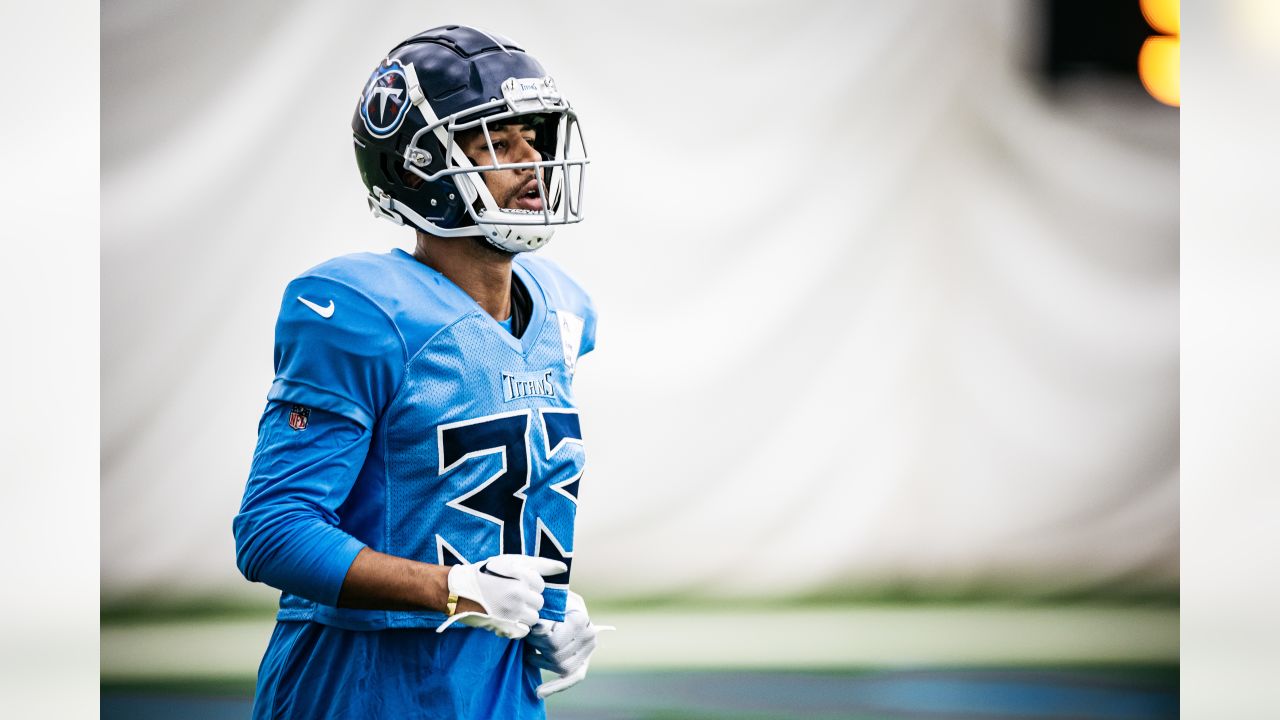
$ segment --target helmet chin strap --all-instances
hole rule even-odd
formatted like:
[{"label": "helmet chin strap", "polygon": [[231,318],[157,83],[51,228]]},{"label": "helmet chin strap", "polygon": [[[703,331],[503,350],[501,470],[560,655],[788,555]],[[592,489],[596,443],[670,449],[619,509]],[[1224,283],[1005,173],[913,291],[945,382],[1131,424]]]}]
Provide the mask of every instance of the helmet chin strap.
[{"label": "helmet chin strap", "polygon": [[391,197],[375,186],[375,193],[369,197],[369,206],[374,215],[401,225],[407,224],[432,235],[447,237],[479,236],[495,247],[508,252],[516,253],[534,251],[544,246],[554,235],[555,227],[540,225],[513,225],[490,223],[481,223],[455,228],[445,228],[438,226],[416,212],[406,204]]},{"label": "helmet chin strap", "polygon": [[[554,227],[547,225],[524,224],[518,225],[485,222],[476,213],[473,208],[480,195],[476,180],[468,176],[460,176],[455,181],[464,198],[468,203],[468,213],[476,224],[485,240],[496,247],[505,251],[515,253],[534,251],[548,243],[554,233]],[[480,201],[486,204],[490,201],[496,202],[486,189],[485,200]]]},{"label": "helmet chin strap", "polygon": [[516,253],[534,251],[544,246],[553,237],[555,229],[550,226],[522,225],[518,226],[499,224],[480,224],[483,231],[483,236],[490,244],[507,251]]}]

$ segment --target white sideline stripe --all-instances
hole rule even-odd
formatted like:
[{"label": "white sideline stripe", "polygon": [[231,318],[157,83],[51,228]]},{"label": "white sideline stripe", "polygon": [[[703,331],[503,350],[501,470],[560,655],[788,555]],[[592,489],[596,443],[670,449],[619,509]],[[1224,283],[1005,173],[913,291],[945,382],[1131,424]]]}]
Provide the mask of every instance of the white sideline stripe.
[{"label": "white sideline stripe", "polygon": [[[826,668],[931,665],[966,666],[970,665],[1060,663],[1138,663],[1177,662],[1180,653],[1177,609],[1044,607],[1020,608],[981,606],[957,608],[865,607],[797,610],[644,612],[600,610],[596,622],[615,625],[619,630],[602,636],[592,663],[593,670]],[[104,680],[139,678],[254,677],[274,624],[271,620],[105,625],[101,633],[101,675]]]}]

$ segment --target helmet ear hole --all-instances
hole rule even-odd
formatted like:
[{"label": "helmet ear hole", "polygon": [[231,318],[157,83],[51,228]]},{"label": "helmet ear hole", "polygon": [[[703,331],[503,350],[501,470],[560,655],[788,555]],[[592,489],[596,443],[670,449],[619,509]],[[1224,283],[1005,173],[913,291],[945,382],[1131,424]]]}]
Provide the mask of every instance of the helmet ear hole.
[{"label": "helmet ear hole", "polygon": [[406,169],[400,169],[399,176],[403,184],[410,189],[416,190],[425,182],[420,176]]}]

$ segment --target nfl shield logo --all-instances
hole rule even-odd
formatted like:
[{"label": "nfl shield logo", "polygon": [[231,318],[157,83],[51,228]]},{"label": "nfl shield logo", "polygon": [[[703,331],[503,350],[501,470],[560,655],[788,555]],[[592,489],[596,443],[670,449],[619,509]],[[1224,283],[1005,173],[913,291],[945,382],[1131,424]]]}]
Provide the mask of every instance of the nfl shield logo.
[{"label": "nfl shield logo", "polygon": [[300,431],[306,429],[309,419],[310,410],[304,406],[294,405],[289,417],[289,426],[296,431]]}]

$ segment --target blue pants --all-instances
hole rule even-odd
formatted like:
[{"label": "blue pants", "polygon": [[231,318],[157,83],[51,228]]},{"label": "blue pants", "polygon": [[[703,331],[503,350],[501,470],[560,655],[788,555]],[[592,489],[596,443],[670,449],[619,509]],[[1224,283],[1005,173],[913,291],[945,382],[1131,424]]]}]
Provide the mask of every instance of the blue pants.
[{"label": "blue pants", "polygon": [[471,718],[484,719],[545,720],[545,705],[534,692],[541,680],[539,671],[523,662],[524,642],[502,639],[487,631],[457,626],[438,634],[432,629],[353,631],[311,622],[278,622],[260,667],[253,710],[253,720],[279,719],[306,720],[322,718],[463,720]]}]

